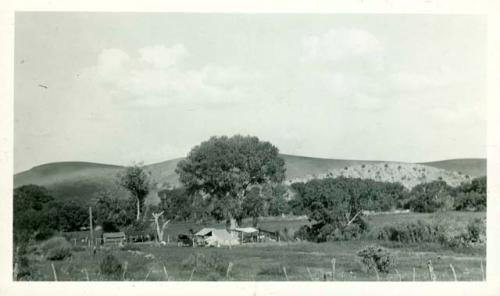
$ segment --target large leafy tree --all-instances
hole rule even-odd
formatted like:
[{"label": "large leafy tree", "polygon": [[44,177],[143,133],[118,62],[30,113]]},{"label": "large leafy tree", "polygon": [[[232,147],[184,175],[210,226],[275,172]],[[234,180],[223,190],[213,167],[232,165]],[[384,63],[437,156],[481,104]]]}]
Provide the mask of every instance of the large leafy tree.
[{"label": "large leafy tree", "polygon": [[123,171],[118,174],[118,184],[124,188],[129,191],[129,192],[135,200],[136,204],[136,221],[139,221],[141,216],[141,211],[144,206],[144,201],[149,192],[152,185],[150,174],[145,170],[143,166],[139,165],[135,165],[127,167]]},{"label": "large leafy tree", "polygon": [[219,137],[213,137],[192,149],[186,159],[178,163],[176,171],[179,175],[180,181],[190,193],[199,192],[215,204],[213,215],[221,216],[234,227],[237,219],[241,219],[243,215],[243,202],[252,187],[264,184],[283,182],[285,175],[284,159],[280,158],[278,149],[270,143],[261,141],[256,137],[236,135],[232,137],[223,136]]},{"label": "large leafy tree", "polygon": [[[44,238],[45,235],[50,235],[56,225],[53,225],[53,220],[54,216],[51,216],[49,212],[49,205],[54,199],[45,187],[34,185],[25,185],[14,189],[13,196],[13,210],[14,208],[13,218],[14,242],[25,242],[36,237]],[[39,235],[44,234],[43,236]]]}]

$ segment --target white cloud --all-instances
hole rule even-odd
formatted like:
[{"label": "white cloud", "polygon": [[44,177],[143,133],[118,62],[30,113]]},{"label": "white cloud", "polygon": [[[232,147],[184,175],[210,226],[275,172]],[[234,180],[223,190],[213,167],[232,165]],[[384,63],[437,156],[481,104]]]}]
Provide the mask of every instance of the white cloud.
[{"label": "white cloud", "polygon": [[370,33],[360,29],[352,28],[339,28],[337,29],[333,29],[321,35],[314,35],[308,36],[302,40],[302,43],[304,55],[303,59],[307,61],[337,61],[348,58],[366,55],[370,55],[382,51],[382,45],[376,37]]},{"label": "white cloud", "polygon": [[99,79],[104,83],[112,83],[116,78],[116,76],[120,75],[123,69],[130,60],[130,58],[128,54],[122,50],[113,48],[114,49],[104,49],[98,57],[98,63],[96,68]]},{"label": "white cloud", "polygon": [[167,68],[172,66],[176,64],[187,56],[188,52],[183,44],[176,44],[169,48],[163,45],[159,45],[142,48],[139,50],[140,56],[139,61],[145,64],[150,65],[154,67],[161,68]]},{"label": "white cloud", "polygon": [[424,73],[419,72],[415,72],[403,71],[397,73],[392,77],[393,83],[396,87],[396,90],[405,90],[409,91],[420,90],[425,90],[431,88],[443,87],[448,86],[452,84],[464,82],[462,78],[458,77],[463,73],[459,73],[450,69],[449,67],[442,66],[436,69],[430,69]]},{"label": "white cloud", "polygon": [[209,64],[193,69],[189,69],[182,63],[189,54],[183,44],[177,44],[171,47],[166,47],[162,45],[152,46],[139,49],[137,57],[131,57],[120,49],[106,49],[99,56],[97,65],[93,68],[98,74],[99,81],[109,92],[115,100],[125,104],[147,106],[167,105],[180,103],[185,104],[195,104],[199,106],[214,105],[246,101],[250,98],[256,97],[254,92],[259,79],[256,73],[242,68]]}]

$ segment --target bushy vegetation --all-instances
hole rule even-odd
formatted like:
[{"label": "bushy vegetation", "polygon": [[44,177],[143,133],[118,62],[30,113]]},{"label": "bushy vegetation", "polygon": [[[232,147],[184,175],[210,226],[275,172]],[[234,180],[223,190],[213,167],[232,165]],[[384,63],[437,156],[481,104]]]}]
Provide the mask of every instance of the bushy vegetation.
[{"label": "bushy vegetation", "polygon": [[42,243],[40,247],[44,254],[47,259],[53,261],[64,260],[64,259],[72,256],[72,245],[63,237],[53,237],[48,240]]},{"label": "bushy vegetation", "polygon": [[121,228],[131,224],[135,221],[134,217],[136,214],[136,208],[135,200],[131,199],[126,200],[120,199],[111,192],[103,191],[95,193],[93,205],[93,214],[96,225],[102,225],[104,232],[114,232]]},{"label": "bushy vegetation", "polygon": [[392,202],[392,206],[405,198],[407,192],[404,187],[396,183],[386,183],[367,180],[340,177],[335,179],[331,178],[316,180],[312,180],[306,183],[295,183],[291,185],[298,193],[298,197],[293,203],[294,211],[306,214],[313,223],[311,226],[304,226],[295,236],[299,238],[319,242],[333,240],[341,240],[356,239],[368,230],[368,225],[363,218],[363,211],[376,209],[381,210],[389,209]]},{"label": "bushy vegetation", "polygon": [[485,245],[486,241],[486,224],[483,220],[479,219],[474,219],[467,224],[466,228],[459,233],[453,236],[447,238],[444,242],[448,247],[455,248],[469,248],[474,247],[480,245]]},{"label": "bushy vegetation", "polygon": [[416,212],[427,212],[444,211],[453,209],[454,202],[453,193],[453,188],[443,181],[435,181],[428,183],[423,183],[416,186],[410,191],[410,197],[405,206]]},{"label": "bushy vegetation", "polygon": [[455,202],[454,206],[456,210],[475,211],[485,211],[487,202],[487,181],[486,177],[474,178],[470,183],[465,183],[461,185],[457,188],[455,193],[456,195]]},{"label": "bushy vegetation", "polygon": [[81,205],[75,202],[70,202],[64,203],[55,201],[50,192],[45,187],[34,185],[26,185],[14,189],[14,227],[13,231],[15,244],[26,244],[30,241],[34,240],[39,241],[46,240],[59,231],[75,231],[88,224],[88,210]]},{"label": "bushy vegetation", "polygon": [[368,246],[357,252],[357,256],[360,257],[360,261],[363,266],[367,271],[376,269],[379,272],[388,273],[394,265],[394,257],[389,250],[380,246],[376,245]]},{"label": "bushy vegetation", "polygon": [[408,197],[409,192],[405,187],[398,183],[382,182],[366,179],[338,177],[336,178],[329,178],[318,180],[312,180],[306,183],[299,182],[290,185],[298,194],[299,197],[289,203],[295,214],[303,214],[307,211],[304,206],[304,195],[318,194],[332,186],[336,187],[349,194],[356,197],[363,206],[363,210],[376,211],[385,211],[396,208],[401,207],[403,203]]},{"label": "bushy vegetation", "polygon": [[486,232],[485,223],[482,219],[477,218],[468,222],[463,228],[456,225],[448,225],[441,222],[425,222],[421,220],[414,222],[399,223],[394,225],[386,225],[376,234],[377,239],[401,243],[438,243],[444,246],[456,249],[473,247],[479,245],[484,245]]},{"label": "bushy vegetation", "polygon": [[446,230],[443,225],[437,224],[433,224],[418,220],[419,221],[384,226],[377,235],[377,238],[381,240],[385,240],[403,243],[411,243],[434,242],[442,242],[446,234]]},{"label": "bushy vegetation", "polygon": [[414,187],[411,191],[409,200],[405,203],[405,207],[417,212],[430,212],[451,210],[468,211],[484,211],[486,207],[487,196],[486,192],[486,188],[487,177],[479,177],[455,187],[448,186],[444,181],[436,181],[420,184]]}]

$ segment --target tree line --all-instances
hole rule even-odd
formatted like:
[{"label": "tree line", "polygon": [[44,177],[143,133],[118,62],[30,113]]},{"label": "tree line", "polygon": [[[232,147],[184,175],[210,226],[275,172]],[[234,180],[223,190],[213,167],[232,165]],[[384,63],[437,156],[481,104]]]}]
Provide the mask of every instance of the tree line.
[{"label": "tree line", "polygon": [[[311,229],[304,231],[322,240],[332,236],[341,237],[355,236],[366,227],[362,215],[362,210],[385,211],[396,208],[408,208],[414,211],[425,212],[444,210],[484,210],[486,206],[486,177],[478,178],[457,187],[450,187],[443,180],[421,184],[409,190],[399,183],[383,182],[342,177],[312,180],[305,183],[295,183],[290,186],[283,185],[285,174],[285,162],[279,155],[279,150],[269,142],[261,141],[256,137],[238,135],[231,137],[213,137],[192,149],[184,160],[178,163],[176,170],[181,184],[179,188],[169,188],[158,192],[161,202],[154,206],[145,206],[145,199],[153,185],[151,176],[142,165],[134,165],[126,168],[116,176],[117,183],[129,192],[129,199],[118,198],[111,192],[96,192],[90,203],[94,210],[94,222],[109,231],[127,228],[141,232],[148,227],[152,212],[163,212],[162,219],[194,222],[225,221],[229,227],[235,227],[245,218],[251,218],[256,226],[260,217],[284,214],[307,215],[314,223]],[[43,239],[55,231],[75,231],[88,225],[88,205],[75,202],[63,204],[54,200],[49,191],[41,186],[25,185],[14,190],[14,239]]]}]

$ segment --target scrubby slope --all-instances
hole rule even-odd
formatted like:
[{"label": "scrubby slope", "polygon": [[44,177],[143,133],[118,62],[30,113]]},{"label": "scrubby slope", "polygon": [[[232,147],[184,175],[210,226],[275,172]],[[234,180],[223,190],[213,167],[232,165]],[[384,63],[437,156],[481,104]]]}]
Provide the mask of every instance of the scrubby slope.
[{"label": "scrubby slope", "polygon": [[292,179],[287,181],[288,185],[294,182],[304,182],[316,178],[338,177],[341,176],[355,178],[370,179],[378,181],[393,182],[398,182],[407,188],[411,188],[421,183],[430,182],[436,180],[443,180],[453,187],[468,181],[473,177],[458,172],[446,170],[420,164],[403,163],[393,162],[379,162],[377,163],[366,163],[349,166],[345,166],[342,168],[338,168],[331,170],[326,173],[315,175],[311,175],[299,178]]}]

